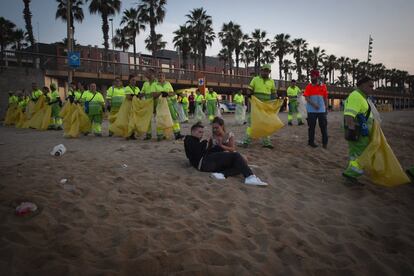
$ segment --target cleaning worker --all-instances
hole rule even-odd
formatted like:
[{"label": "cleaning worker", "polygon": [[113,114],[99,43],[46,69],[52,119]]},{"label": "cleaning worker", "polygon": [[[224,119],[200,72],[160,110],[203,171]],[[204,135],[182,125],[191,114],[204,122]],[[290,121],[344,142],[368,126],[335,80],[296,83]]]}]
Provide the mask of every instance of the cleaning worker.
[{"label": "cleaning worker", "polygon": [[298,109],[299,102],[297,98],[301,96],[301,90],[296,84],[296,80],[292,79],[290,86],[287,89],[287,94],[289,101],[288,108],[289,106],[288,119],[288,125],[292,127],[292,118],[293,120],[295,116],[299,125],[303,125],[302,118],[300,113]]},{"label": "cleaning worker", "polygon": [[102,136],[102,129],[103,113],[105,106],[105,101],[103,95],[97,91],[96,83],[91,83],[88,90],[83,93],[82,100],[84,104],[85,112],[88,116],[91,123],[91,128],[90,132],[92,132],[96,136]]},{"label": "cleaning worker", "polygon": [[194,110],[195,117],[197,121],[201,121],[205,118],[205,114],[204,113],[203,108],[205,101],[205,100],[204,96],[200,93],[199,89],[197,89],[195,99],[195,112]]},{"label": "cleaning worker", "polygon": [[212,123],[213,120],[216,116],[217,112],[218,100],[218,96],[216,92],[212,90],[208,90],[206,94],[205,95],[205,99],[207,107],[208,117],[210,123]]},{"label": "cleaning worker", "polygon": [[183,122],[187,123],[189,118],[189,100],[185,92],[184,91],[181,95],[180,104],[181,102],[184,111],[185,117],[186,120]]},{"label": "cleaning worker", "polygon": [[62,130],[62,120],[60,116],[59,115],[61,110],[62,102],[60,96],[54,83],[53,82],[50,86],[50,92],[47,94],[48,102],[52,109],[51,119],[51,123],[47,129]]},{"label": "cleaning worker", "polygon": [[[113,123],[116,119],[116,116],[118,112],[121,105],[125,98],[125,90],[122,84],[121,78],[117,77],[116,77],[112,86],[108,88],[106,96],[107,104],[107,109],[110,110],[109,117],[108,116],[109,125]],[[112,136],[113,134],[110,130],[109,132],[109,136]]]},{"label": "cleaning worker", "polygon": [[[276,90],[274,80],[270,78],[271,68],[270,64],[265,64],[261,66],[260,75],[254,77],[251,81],[248,88],[249,90],[249,94],[254,96],[260,100],[264,102],[269,101],[273,98],[276,98]],[[249,125],[246,130],[246,136],[241,146],[247,147],[251,144],[252,140],[251,136],[250,117],[249,118]],[[262,143],[265,148],[273,149],[273,145],[271,144],[270,137],[268,136],[262,139]]]},{"label": "cleaning worker", "polygon": [[[145,81],[141,90],[141,93],[145,96],[142,96],[146,99],[154,98],[154,103],[153,114],[155,115],[156,108],[157,102],[158,97],[162,94],[159,91],[160,86],[159,88],[158,82],[156,78],[156,73],[154,69],[148,69],[145,74],[147,81]],[[152,120],[148,128],[146,136],[143,140],[150,140],[152,137]],[[157,139],[158,141],[163,140],[164,136],[161,130],[157,128]]]},{"label": "cleaning worker", "polygon": [[180,126],[178,110],[176,108],[178,104],[177,99],[177,95],[174,91],[172,86],[165,78],[165,74],[161,72],[160,74],[159,72],[159,78],[158,83],[159,89],[158,91],[165,95],[166,92],[169,110],[173,121],[173,131],[175,139],[178,140],[184,138],[184,137],[180,132],[181,129]]},{"label": "cleaning worker", "polygon": [[373,115],[366,97],[373,93],[374,84],[371,78],[367,77],[363,77],[357,81],[357,89],[350,94],[345,101],[344,106],[344,118],[345,138],[348,142],[349,154],[349,165],[343,173],[344,176],[353,180],[362,175],[363,171],[357,160],[368,145],[370,141],[370,135],[373,123]]},{"label": "cleaning worker", "polygon": [[[128,84],[129,85],[125,86],[125,92],[126,98],[128,101],[132,101],[133,97],[140,97],[140,90],[138,86],[136,84],[137,81],[135,76],[134,75],[130,75],[128,80]],[[135,140],[136,139],[135,134],[136,133],[132,133],[130,137],[127,138]]]}]

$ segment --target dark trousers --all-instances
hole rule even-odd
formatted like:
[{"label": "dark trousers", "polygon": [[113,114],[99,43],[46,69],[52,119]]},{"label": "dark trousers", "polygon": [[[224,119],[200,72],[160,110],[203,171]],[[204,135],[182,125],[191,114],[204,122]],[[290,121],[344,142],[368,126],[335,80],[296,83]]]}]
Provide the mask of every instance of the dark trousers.
[{"label": "dark trousers", "polygon": [[215,152],[211,153],[204,157],[201,166],[200,171],[207,172],[218,172],[223,173],[225,177],[241,174],[245,177],[252,175],[253,173],[247,164],[244,158],[237,152]]},{"label": "dark trousers", "polygon": [[195,108],[195,102],[190,102],[189,105],[189,114],[194,114]]},{"label": "dark trousers", "polygon": [[308,143],[313,145],[314,141],[316,122],[318,120],[319,125],[322,135],[322,143],[327,146],[328,142],[327,123],[327,117],[326,113],[308,113],[307,121],[308,123]]}]

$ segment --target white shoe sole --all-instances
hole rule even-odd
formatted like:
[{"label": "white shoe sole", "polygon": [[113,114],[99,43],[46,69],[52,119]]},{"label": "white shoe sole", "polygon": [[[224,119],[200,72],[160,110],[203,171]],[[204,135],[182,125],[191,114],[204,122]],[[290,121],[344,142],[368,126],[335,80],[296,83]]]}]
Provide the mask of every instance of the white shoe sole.
[{"label": "white shoe sole", "polygon": [[264,183],[244,183],[245,185],[260,186],[268,186],[268,184],[263,182]]}]

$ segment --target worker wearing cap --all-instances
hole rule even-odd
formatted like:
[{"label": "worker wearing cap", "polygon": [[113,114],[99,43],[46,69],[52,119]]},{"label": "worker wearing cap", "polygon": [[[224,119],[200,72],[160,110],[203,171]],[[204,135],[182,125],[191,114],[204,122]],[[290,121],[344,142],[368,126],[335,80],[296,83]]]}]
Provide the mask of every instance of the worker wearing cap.
[{"label": "worker wearing cap", "polygon": [[344,107],[344,120],[345,138],[348,142],[349,154],[349,163],[347,169],[343,172],[343,176],[354,179],[362,175],[363,171],[357,160],[358,158],[369,144],[371,131],[373,123],[373,117],[367,98],[372,93],[374,85],[372,80],[368,77],[363,77],[357,81],[357,89],[350,93],[345,102]]},{"label": "worker wearing cap", "polygon": [[[254,96],[258,98],[259,100],[264,101],[269,101],[276,97],[276,90],[274,80],[270,78],[271,66],[268,64],[266,64],[261,67],[260,75],[253,78],[250,83],[248,88],[249,90],[249,94]],[[247,147],[252,141],[251,137],[250,116],[248,120],[249,125],[246,130],[246,136],[243,142],[242,146]],[[262,139],[263,147],[272,149],[273,145],[271,144],[270,137],[266,137]]]},{"label": "worker wearing cap", "polygon": [[308,114],[307,118],[308,124],[308,145],[314,148],[318,147],[317,146],[314,141],[316,122],[319,121],[319,126],[321,130],[323,147],[327,148],[328,141],[327,124],[328,97],[328,92],[325,84],[322,84],[319,79],[320,75],[319,70],[311,70],[311,83],[305,88],[304,95],[307,102],[306,108]]},{"label": "worker wearing cap", "polygon": [[293,120],[295,116],[297,119],[298,125],[303,125],[302,118],[300,113],[298,110],[298,106],[299,102],[298,101],[298,97],[300,97],[301,90],[296,84],[296,80],[292,79],[291,84],[287,89],[287,95],[289,100],[288,125],[292,126],[292,120]]}]

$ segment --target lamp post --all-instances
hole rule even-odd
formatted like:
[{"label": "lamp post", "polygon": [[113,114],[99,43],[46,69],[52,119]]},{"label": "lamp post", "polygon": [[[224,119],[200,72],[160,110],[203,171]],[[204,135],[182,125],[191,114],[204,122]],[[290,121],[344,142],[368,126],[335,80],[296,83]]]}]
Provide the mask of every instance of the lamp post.
[{"label": "lamp post", "polygon": [[[67,47],[68,55],[71,50],[72,52],[72,36],[71,19],[72,5],[71,0],[67,0],[67,12],[66,16],[67,20]],[[69,68],[68,71],[68,87],[69,87],[71,82],[72,82],[73,73],[71,68]]]},{"label": "lamp post", "polygon": [[112,52],[112,57],[113,67],[114,67],[113,69],[113,73],[115,77],[115,70],[114,55],[114,48],[113,33],[113,18],[110,18],[109,20],[111,23],[111,36]]}]

